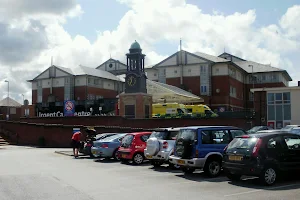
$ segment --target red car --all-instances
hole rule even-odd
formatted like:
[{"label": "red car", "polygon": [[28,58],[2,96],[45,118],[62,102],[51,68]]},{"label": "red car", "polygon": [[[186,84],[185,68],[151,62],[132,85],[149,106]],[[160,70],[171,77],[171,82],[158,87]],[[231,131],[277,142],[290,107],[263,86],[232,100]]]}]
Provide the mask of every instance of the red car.
[{"label": "red car", "polygon": [[119,149],[119,157],[121,161],[122,162],[133,161],[133,163],[138,165],[143,163],[145,159],[144,154],[144,150],[146,147],[146,143],[151,134],[151,132],[138,132],[134,133],[130,133],[128,134],[122,139],[120,148]]}]

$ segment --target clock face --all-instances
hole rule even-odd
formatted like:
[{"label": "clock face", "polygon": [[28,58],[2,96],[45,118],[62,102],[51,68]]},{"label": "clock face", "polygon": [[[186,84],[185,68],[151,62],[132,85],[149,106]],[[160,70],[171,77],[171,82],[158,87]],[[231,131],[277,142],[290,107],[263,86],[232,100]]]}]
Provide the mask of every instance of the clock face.
[{"label": "clock face", "polygon": [[136,84],[137,80],[135,76],[131,75],[129,77],[128,75],[127,82],[128,86],[134,86]]}]

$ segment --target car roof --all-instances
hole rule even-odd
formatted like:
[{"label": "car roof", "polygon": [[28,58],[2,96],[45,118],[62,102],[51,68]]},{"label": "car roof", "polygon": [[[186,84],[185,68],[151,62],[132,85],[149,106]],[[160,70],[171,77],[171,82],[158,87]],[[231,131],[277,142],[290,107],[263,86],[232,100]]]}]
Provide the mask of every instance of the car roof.
[{"label": "car roof", "polygon": [[190,126],[182,128],[185,129],[195,129],[193,130],[200,129],[209,129],[224,128],[236,129],[240,129],[240,128],[232,126]]},{"label": "car roof", "polygon": [[[261,131],[263,132],[259,132],[252,134],[247,135],[250,137],[264,138],[262,137],[266,137],[279,135],[286,134],[296,135],[295,134],[284,131],[272,131],[274,132],[266,131]],[[237,136],[239,138],[244,136]]]},{"label": "car roof", "polygon": [[156,130],[154,131],[166,131],[164,130],[171,131],[180,131],[178,130],[182,129],[186,127],[170,127],[168,128],[159,128]]},{"label": "car roof", "polygon": [[129,133],[127,134],[136,135],[140,135],[147,134],[151,134],[153,132],[132,132],[134,133]]}]

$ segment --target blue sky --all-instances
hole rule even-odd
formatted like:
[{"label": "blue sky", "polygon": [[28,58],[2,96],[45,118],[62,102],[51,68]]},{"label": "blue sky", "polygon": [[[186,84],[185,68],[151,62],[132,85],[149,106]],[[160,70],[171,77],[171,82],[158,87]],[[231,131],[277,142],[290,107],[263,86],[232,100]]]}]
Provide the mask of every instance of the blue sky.
[{"label": "blue sky", "polygon": [[[64,23],[64,29],[72,36],[80,35],[84,36],[92,42],[96,40],[98,31],[115,30],[125,13],[131,9],[124,4],[121,4],[115,0],[77,0],[84,12],[80,17],[69,19],[65,25]],[[282,15],[286,12],[288,8],[298,3],[299,5],[299,0],[283,0],[279,1],[273,0],[247,0],[243,1],[237,0],[194,0],[187,0],[187,3],[196,5],[206,14],[212,14],[216,11],[225,15],[229,15],[238,12],[244,13],[251,9],[256,10],[256,17],[255,26],[260,27],[272,24],[277,24]],[[169,55],[176,51],[179,41],[178,43],[166,41],[161,41],[155,45],[155,51],[160,54]]]}]

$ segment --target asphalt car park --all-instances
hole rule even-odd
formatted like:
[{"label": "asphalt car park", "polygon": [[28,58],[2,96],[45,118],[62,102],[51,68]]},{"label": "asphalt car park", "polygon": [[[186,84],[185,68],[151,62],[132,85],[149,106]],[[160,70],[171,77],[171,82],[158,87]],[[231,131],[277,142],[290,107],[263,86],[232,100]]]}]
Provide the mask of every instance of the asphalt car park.
[{"label": "asphalt car park", "polygon": [[[105,199],[120,199],[124,200],[145,199],[211,199],[286,199],[299,199],[300,191],[300,177],[281,181],[275,185],[270,187],[259,185],[256,179],[246,178],[237,182],[230,182],[223,174],[216,178],[209,178],[199,171],[189,175],[185,175],[181,170],[171,170],[165,165],[155,168],[146,162],[141,165],[123,164],[114,160],[90,159],[89,156],[82,156],[78,159],[74,159],[72,156],[68,155],[69,149],[41,149],[9,146],[5,148],[0,149],[0,194],[1,200],[17,200],[21,199],[34,200],[38,199],[43,200],[78,199],[82,200]],[[62,152],[61,154],[55,153],[55,151]]]}]

